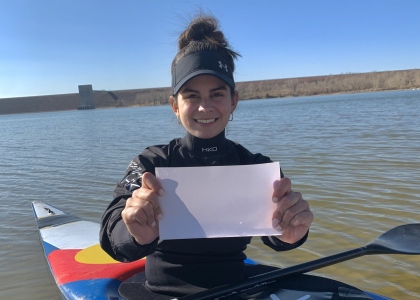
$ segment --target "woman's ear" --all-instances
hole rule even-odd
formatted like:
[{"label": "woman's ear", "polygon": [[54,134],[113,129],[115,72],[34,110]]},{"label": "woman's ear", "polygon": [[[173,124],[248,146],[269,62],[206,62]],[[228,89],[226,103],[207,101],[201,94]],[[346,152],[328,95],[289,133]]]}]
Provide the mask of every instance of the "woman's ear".
[{"label": "woman's ear", "polygon": [[169,102],[174,113],[178,116],[178,105],[176,99],[175,100],[174,96],[170,96],[169,98]]},{"label": "woman's ear", "polygon": [[239,100],[239,96],[237,91],[235,91],[233,96],[232,97],[231,112],[232,113],[233,113],[237,106]]}]

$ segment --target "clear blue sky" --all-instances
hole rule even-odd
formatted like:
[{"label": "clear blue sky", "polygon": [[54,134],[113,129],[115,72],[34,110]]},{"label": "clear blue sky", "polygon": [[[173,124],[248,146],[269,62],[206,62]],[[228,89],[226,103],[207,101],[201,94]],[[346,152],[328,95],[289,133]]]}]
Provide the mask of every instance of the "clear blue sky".
[{"label": "clear blue sky", "polygon": [[191,17],[201,9],[205,12],[210,12],[219,19],[221,27],[232,45],[243,57],[237,62],[236,81],[245,81],[349,73],[420,68],[420,0],[363,0],[343,1],[261,0],[257,1],[241,0],[191,0],[187,1],[169,0],[114,0],[0,0],[0,98],[69,93],[78,93],[78,84],[92,84],[95,90],[119,90],[170,86],[170,64],[175,53],[177,36],[184,29]]}]

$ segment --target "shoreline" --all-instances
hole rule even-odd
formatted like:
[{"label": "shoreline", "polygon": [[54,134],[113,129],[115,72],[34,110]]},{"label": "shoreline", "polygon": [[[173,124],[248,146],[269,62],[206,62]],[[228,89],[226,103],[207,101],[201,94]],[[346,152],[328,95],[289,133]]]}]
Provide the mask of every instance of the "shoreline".
[{"label": "shoreline", "polygon": [[[408,70],[345,74],[269,80],[238,82],[236,87],[241,100],[282,98],[291,97],[331,95],[390,91],[420,89],[420,68]],[[171,91],[170,87],[158,88],[122,90],[111,91],[93,90],[93,97],[94,105],[97,109],[102,108],[134,107],[143,106],[155,106],[167,104]],[[0,98],[0,115],[41,112],[75,110],[81,105],[81,99],[79,93],[9,98]]]}]

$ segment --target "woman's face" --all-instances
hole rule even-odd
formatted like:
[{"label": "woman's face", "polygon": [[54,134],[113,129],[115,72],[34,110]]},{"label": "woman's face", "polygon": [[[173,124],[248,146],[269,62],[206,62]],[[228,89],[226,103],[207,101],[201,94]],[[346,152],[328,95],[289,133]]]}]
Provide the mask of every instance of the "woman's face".
[{"label": "woman's face", "polygon": [[229,85],[222,80],[214,76],[208,75],[199,75],[189,80],[180,90],[176,97],[176,101],[172,96],[170,99],[170,103],[174,112],[181,121],[186,130],[191,134],[199,138],[208,139],[217,135],[223,131],[229,121],[230,115],[236,107],[238,100],[237,92],[232,98]]}]

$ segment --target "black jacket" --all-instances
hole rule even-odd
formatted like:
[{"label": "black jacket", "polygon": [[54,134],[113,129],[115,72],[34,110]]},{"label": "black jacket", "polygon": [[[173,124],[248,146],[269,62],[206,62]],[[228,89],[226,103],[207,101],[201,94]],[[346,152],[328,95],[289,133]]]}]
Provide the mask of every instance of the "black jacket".
[{"label": "black jacket", "polygon": [[[117,185],[114,191],[114,199],[105,212],[101,223],[100,240],[102,248],[116,260],[127,262],[136,260],[147,256],[146,271],[146,278],[151,286],[171,286],[182,285],[186,282],[201,286],[214,286],[243,279],[244,260],[246,256],[243,252],[251,241],[251,237],[175,240],[162,241],[158,245],[158,239],[148,245],[138,245],[129,233],[122,219],[121,214],[127,200],[133,191],[141,186],[142,173],[149,172],[155,175],[155,167],[180,167],[242,165],[259,164],[271,162],[269,158],[260,154],[253,154],[240,145],[225,138],[225,133],[224,132],[211,139],[200,139],[188,134],[183,139],[174,139],[167,145],[159,145],[146,148],[141,155],[135,157],[129,166],[124,177]],[[262,237],[263,243],[277,251],[289,250],[297,247],[304,243],[308,235],[293,245],[282,242],[274,237]],[[210,279],[208,274],[213,274]],[[283,177],[282,171],[279,176]]]}]

